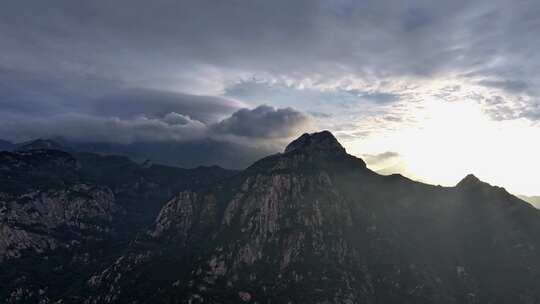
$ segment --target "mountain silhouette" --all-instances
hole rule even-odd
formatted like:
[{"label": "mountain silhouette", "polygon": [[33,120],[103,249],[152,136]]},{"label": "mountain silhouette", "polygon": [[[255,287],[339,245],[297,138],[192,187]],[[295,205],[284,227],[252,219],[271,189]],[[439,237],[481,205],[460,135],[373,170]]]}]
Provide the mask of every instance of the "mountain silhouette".
[{"label": "mountain silhouette", "polygon": [[[491,186],[470,174],[454,187],[433,186],[413,181],[400,175],[383,176],[371,171],[361,159],[348,154],[329,131],[301,135],[282,152],[263,158],[242,171],[225,170],[218,167],[203,167],[191,170],[152,165],[139,165],[126,158],[100,156],[88,153],[51,152],[36,150],[0,154],[0,165],[3,180],[11,180],[14,189],[1,192],[3,228],[2,268],[8,270],[0,277],[1,295],[6,303],[36,303],[42,300],[70,303],[537,303],[540,298],[540,211],[499,187]],[[57,218],[61,211],[71,216]],[[57,213],[47,212],[46,205]]]}]

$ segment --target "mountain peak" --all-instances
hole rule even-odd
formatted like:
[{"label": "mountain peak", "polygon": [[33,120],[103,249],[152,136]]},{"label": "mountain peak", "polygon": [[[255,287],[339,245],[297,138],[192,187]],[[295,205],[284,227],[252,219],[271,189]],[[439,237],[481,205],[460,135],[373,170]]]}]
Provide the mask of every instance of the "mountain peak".
[{"label": "mountain peak", "polygon": [[55,141],[48,139],[37,139],[32,141],[24,143],[16,149],[19,151],[38,150],[44,149],[49,150],[63,150],[64,148],[62,145]]},{"label": "mountain peak", "polygon": [[286,148],[284,152],[287,153],[295,151],[319,151],[330,152],[338,154],[346,154],[346,151],[337,140],[331,132],[326,130],[321,132],[311,133],[305,133],[295,140],[290,143]]},{"label": "mountain peak", "polygon": [[474,185],[483,184],[483,182],[473,174],[468,174],[467,176],[460,181],[457,185],[457,187],[471,186]]}]

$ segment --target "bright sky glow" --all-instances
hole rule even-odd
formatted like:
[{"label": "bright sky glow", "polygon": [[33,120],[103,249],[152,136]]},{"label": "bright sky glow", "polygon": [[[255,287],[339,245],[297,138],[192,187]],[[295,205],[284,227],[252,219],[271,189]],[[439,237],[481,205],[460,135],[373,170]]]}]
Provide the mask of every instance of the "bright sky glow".
[{"label": "bright sky glow", "polygon": [[[484,0],[427,1],[423,0],[253,1],[183,1],[153,0],[84,1],[84,5],[76,5],[71,1],[43,1],[3,0],[0,18],[0,139],[18,142],[36,138],[62,137],[73,141],[206,143],[210,140],[229,143],[243,153],[238,162],[240,168],[265,155],[279,151],[292,139],[302,133],[326,129],[332,131],[349,151],[365,159],[370,167],[383,173],[399,172],[412,178],[434,184],[453,185],[469,173],[517,194],[540,195],[539,169],[540,99],[540,1]],[[222,152],[209,161],[227,167],[233,166]]]},{"label": "bright sky glow", "polygon": [[[469,173],[473,173],[481,179],[492,184],[504,186],[511,192],[532,195],[540,195],[536,173],[540,171],[540,162],[537,158],[540,154],[540,142],[531,142],[530,138],[540,138],[540,129],[523,120],[495,121],[486,115],[478,104],[473,101],[449,102],[438,100],[424,102],[423,109],[415,112],[417,123],[400,129],[375,133],[365,139],[347,143],[347,148],[353,153],[361,155],[368,153],[382,153],[389,150],[400,154],[399,164],[391,170],[428,183],[452,186]],[[383,170],[387,166],[393,165],[396,161],[374,166],[373,170]]]}]

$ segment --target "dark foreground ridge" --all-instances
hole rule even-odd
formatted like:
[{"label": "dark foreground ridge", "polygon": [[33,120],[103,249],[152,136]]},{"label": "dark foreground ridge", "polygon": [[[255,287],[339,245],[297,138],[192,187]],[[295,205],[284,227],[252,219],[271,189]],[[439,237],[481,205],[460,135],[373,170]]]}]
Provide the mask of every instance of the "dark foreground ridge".
[{"label": "dark foreground ridge", "polygon": [[188,170],[145,163],[140,165],[122,157],[48,150],[41,145],[39,149],[0,153],[0,183],[0,209],[0,303],[365,303],[540,303],[540,212],[501,188],[490,186],[470,174],[455,187],[448,188],[421,184],[398,175],[382,176],[370,171],[362,160],[348,154],[329,131],[303,135],[288,145],[284,152],[260,160],[244,171],[230,171],[215,166]]}]

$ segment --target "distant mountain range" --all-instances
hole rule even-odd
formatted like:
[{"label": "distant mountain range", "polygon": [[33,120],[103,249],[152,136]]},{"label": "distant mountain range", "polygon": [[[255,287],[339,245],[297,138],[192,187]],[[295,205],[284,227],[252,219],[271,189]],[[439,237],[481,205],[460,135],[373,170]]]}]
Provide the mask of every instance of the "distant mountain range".
[{"label": "distant mountain range", "polygon": [[125,157],[61,151],[51,144],[20,146],[12,152],[0,152],[0,303],[369,303],[540,303],[540,211],[501,188],[489,185],[470,174],[454,187],[433,186],[413,181],[397,174],[384,176],[369,170],[363,160],[348,154],[329,131],[303,135],[289,144],[283,152],[264,157],[244,170],[227,170],[216,166],[183,169],[144,162],[136,163]]},{"label": "distant mountain range", "polygon": [[[15,144],[5,140],[0,140],[0,151],[28,150],[35,149],[55,149],[70,152],[88,152],[103,155],[117,155],[126,156],[137,162],[150,161],[154,163],[185,168],[194,168],[200,166],[219,166],[231,169],[241,169],[245,168],[258,159],[268,155],[271,151],[263,149],[240,147],[230,143],[219,142],[212,140],[192,142],[139,142],[128,144],[97,142],[93,143],[79,142],[71,142],[61,138],[55,139],[39,139]],[[540,197],[521,195],[517,196],[536,207],[540,209]],[[382,174],[387,175],[384,171],[376,171]]]},{"label": "distant mountain range", "polygon": [[206,166],[217,165],[232,169],[245,168],[256,160],[269,154],[276,152],[263,148],[249,147],[228,142],[222,142],[210,139],[204,140],[181,142],[137,142],[128,144],[99,142],[75,142],[66,140],[61,138],[55,139],[40,139],[16,144],[6,141],[0,140],[0,151],[26,150],[40,148],[53,148],[69,152],[73,151],[88,152],[104,155],[123,155],[137,161],[144,161],[149,159],[156,163],[187,168],[193,168],[199,166]]}]

